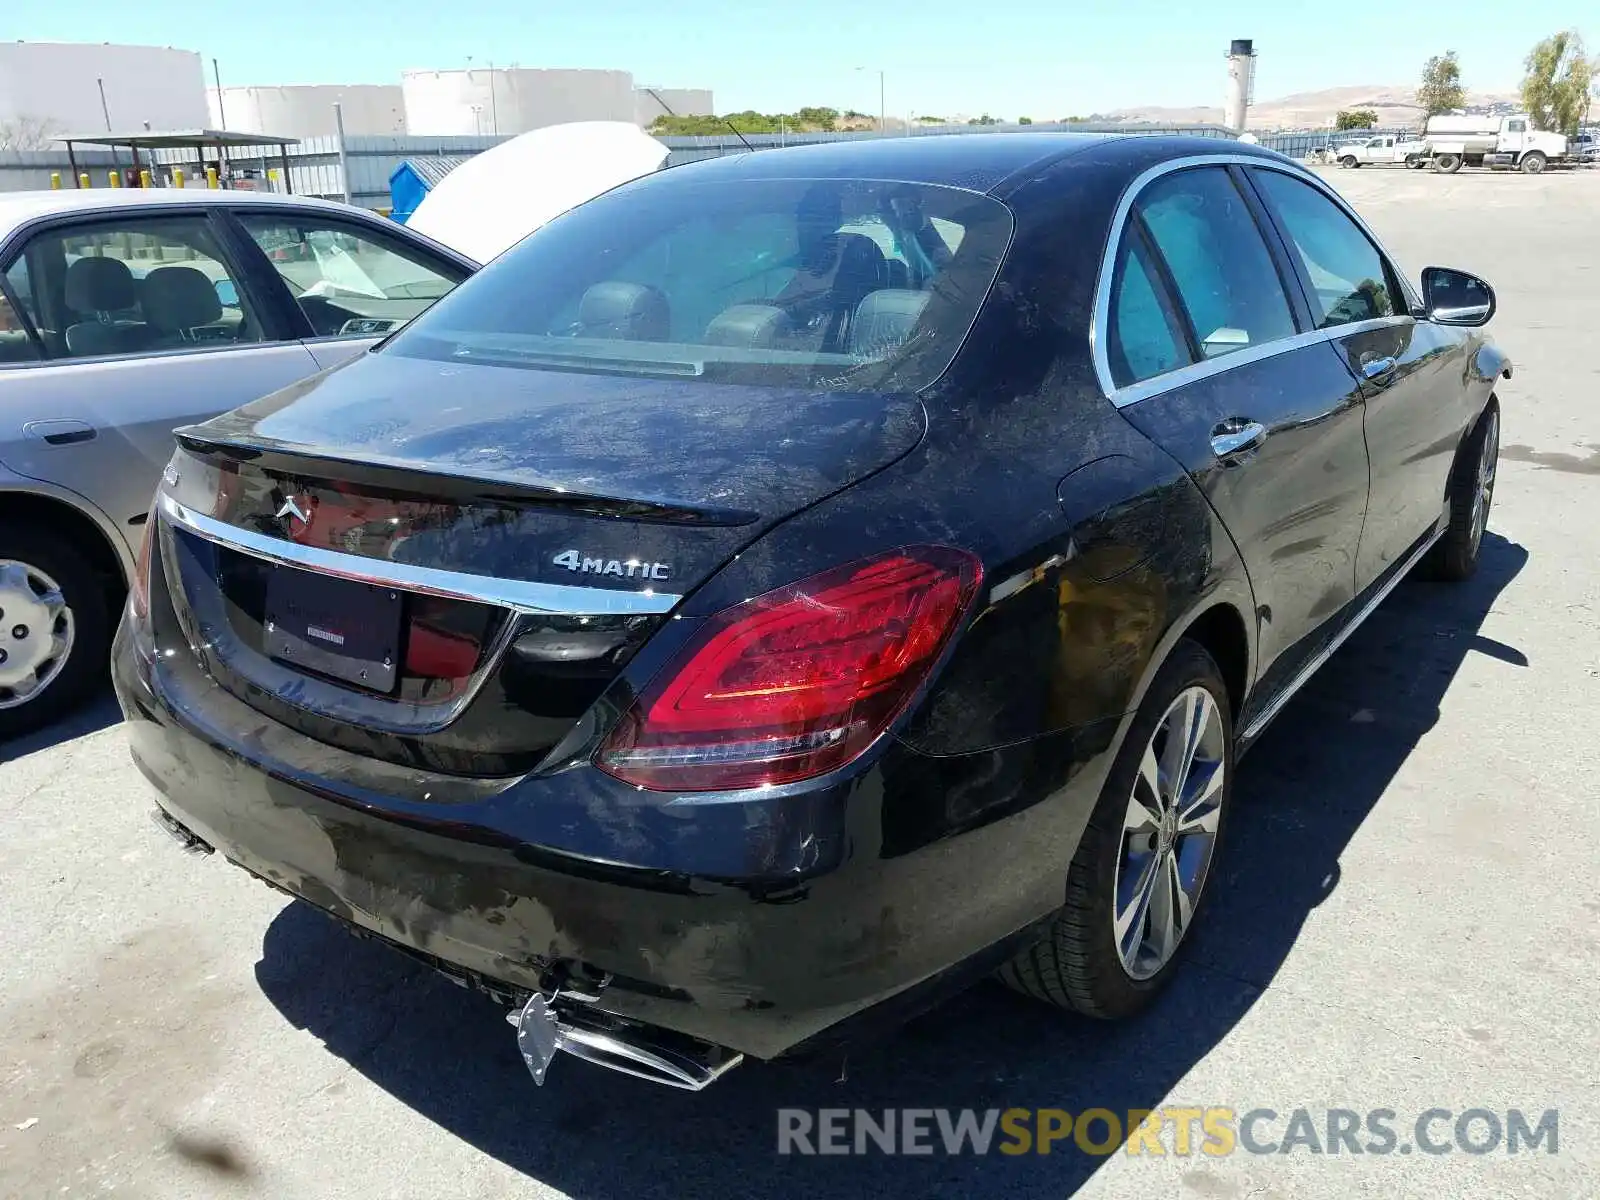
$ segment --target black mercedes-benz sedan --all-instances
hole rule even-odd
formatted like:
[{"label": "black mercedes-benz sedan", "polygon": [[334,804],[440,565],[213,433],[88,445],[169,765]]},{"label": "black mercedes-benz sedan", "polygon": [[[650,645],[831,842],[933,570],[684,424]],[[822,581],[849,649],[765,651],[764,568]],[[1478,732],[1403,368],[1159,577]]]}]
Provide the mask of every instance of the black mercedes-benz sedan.
[{"label": "black mercedes-benz sedan", "polygon": [[1486,282],[1430,267],[1415,288],[1339,195],[1292,160],[1243,144],[1189,139],[1011,134],[878,140],[760,152],[664,171],[614,190],[547,225],[359,360],[177,435],[114,656],[135,761],[154,784],[167,831],[504,1002],[536,1080],[562,1051],[681,1087],[700,1088],[746,1056],[767,1060],[835,1044],[991,971],[1038,999],[1099,1018],[1133,1015],[1170,979],[1216,869],[1237,757],[1395,585],[1415,569],[1458,580],[1475,569],[1495,482],[1502,355],[1480,331],[1496,307]]}]

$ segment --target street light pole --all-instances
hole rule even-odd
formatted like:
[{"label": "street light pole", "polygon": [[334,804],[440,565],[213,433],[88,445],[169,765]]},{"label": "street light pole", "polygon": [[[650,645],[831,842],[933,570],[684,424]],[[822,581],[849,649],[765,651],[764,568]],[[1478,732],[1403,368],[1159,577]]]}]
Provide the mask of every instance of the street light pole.
[{"label": "street light pole", "polygon": [[885,79],[884,70],[878,70],[880,85],[880,134],[886,133],[886,122]]}]

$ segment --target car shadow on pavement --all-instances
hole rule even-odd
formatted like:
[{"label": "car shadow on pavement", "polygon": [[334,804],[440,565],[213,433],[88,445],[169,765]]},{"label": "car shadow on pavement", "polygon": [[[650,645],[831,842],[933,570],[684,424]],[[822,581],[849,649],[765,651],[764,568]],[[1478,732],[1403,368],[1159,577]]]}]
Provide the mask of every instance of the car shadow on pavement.
[{"label": "car shadow on pavement", "polygon": [[[1482,653],[1522,667],[1523,655],[1478,633],[1483,619],[1528,558],[1524,548],[1489,534],[1477,576],[1464,586],[1406,583],[1389,598],[1286,709],[1239,770],[1227,856],[1183,971],[1149,1013],[1129,1023],[1105,1024],[1068,1017],[988,983],[973,989],[864,1052],[794,1065],[745,1064],[699,1095],[673,1091],[559,1057],[542,1089],[533,1086],[499,1009],[378,945],[350,938],[333,921],[303,903],[286,906],[267,931],[256,976],[265,994],[295,1026],[308,1030],[355,1070],[456,1137],[550,1187],[579,1198],[751,1195],[819,1200],[864,1194],[962,1196],[992,1191],[1018,1198],[1070,1196],[1106,1161],[1062,1141],[1045,1155],[779,1157],[778,1108],[1108,1109],[1115,1113],[1158,1108],[1186,1073],[1232,1030],[1285,961],[1308,915],[1338,886],[1340,855],[1420,739],[1437,722],[1441,699],[1467,655]],[[1198,1155],[1183,1176],[1203,1194],[1218,1194]],[[1228,1103],[1236,1097],[1175,1095],[1174,1102]]]},{"label": "car shadow on pavement", "polygon": [[48,749],[119,723],[123,717],[109,684],[91,695],[69,715],[38,730],[10,740],[0,739],[0,764]]}]

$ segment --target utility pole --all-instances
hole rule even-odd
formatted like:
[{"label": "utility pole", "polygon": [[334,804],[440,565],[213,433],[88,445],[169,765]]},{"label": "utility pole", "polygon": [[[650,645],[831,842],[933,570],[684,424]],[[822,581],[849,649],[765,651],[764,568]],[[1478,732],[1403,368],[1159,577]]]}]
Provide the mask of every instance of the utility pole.
[{"label": "utility pole", "polygon": [[[217,95],[219,124],[224,133],[227,129],[223,101],[223,93],[220,78],[220,70],[217,58],[213,56],[213,64],[214,78]],[[226,148],[218,144],[219,176],[226,180]]]},{"label": "utility pole", "polygon": [[497,103],[495,65],[491,59],[488,64],[489,70],[489,96],[491,104],[491,131],[493,136],[498,136]]},{"label": "utility pole", "polygon": [[107,132],[111,132],[112,126],[107,103],[103,79],[102,77],[97,77],[97,83],[102,110]]},{"label": "utility pole", "polygon": [[336,101],[333,106],[337,141],[337,148],[343,200],[347,204],[351,203],[352,197],[342,107],[342,103]]},{"label": "utility pole", "polygon": [[879,126],[880,134],[886,133],[885,72],[880,69],[878,73],[880,84],[880,122]]}]

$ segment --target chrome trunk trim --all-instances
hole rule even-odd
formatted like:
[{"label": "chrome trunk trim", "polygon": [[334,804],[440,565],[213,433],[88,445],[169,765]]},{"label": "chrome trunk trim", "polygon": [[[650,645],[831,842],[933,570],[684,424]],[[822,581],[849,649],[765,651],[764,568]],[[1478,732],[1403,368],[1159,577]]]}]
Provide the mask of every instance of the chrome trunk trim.
[{"label": "chrome trunk trim", "polygon": [[230,525],[188,508],[165,492],[157,499],[162,516],[174,525],[218,545],[277,564],[309,569],[355,581],[448,598],[500,606],[520,613],[576,615],[657,615],[667,613],[682,599],[680,595],[646,589],[634,592],[491,577],[372,558],[298,544]]}]

